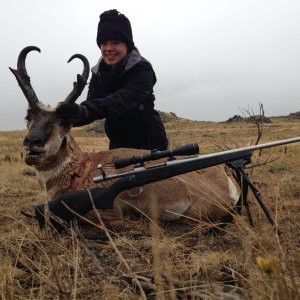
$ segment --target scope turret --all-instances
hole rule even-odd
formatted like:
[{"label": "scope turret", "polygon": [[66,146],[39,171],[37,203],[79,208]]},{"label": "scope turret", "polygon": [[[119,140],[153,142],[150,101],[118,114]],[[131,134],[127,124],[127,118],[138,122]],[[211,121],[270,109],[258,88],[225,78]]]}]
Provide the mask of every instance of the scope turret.
[{"label": "scope turret", "polygon": [[173,149],[163,150],[161,151],[157,150],[153,150],[148,154],[143,155],[139,156],[134,156],[128,157],[118,158],[114,160],[114,164],[116,169],[122,168],[133,164],[142,164],[147,161],[157,160],[163,158],[174,158],[174,156],[186,156],[199,154],[199,147],[197,143],[189,143],[191,144],[186,144]]}]

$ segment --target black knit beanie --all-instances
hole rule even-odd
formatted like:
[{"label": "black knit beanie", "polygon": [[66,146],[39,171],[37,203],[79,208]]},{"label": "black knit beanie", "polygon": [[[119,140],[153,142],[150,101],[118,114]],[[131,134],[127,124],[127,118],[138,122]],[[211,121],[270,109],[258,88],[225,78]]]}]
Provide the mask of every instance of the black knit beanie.
[{"label": "black knit beanie", "polygon": [[98,24],[97,43],[99,47],[104,41],[111,40],[121,41],[127,44],[128,52],[131,52],[134,46],[132,31],[130,22],[128,18],[123,14],[114,9],[103,12],[100,16],[100,20]]}]

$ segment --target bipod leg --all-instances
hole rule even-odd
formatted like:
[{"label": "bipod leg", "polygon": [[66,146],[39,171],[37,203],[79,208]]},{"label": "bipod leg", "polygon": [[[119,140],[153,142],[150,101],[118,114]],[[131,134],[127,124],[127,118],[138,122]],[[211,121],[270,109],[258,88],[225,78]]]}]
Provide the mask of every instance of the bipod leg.
[{"label": "bipod leg", "polygon": [[241,183],[242,194],[241,199],[242,205],[244,205],[246,209],[246,212],[248,217],[249,223],[251,227],[254,227],[254,225],[250,209],[249,204],[247,198],[248,193],[248,189],[249,185],[247,181],[244,180],[244,178],[242,178]]},{"label": "bipod leg", "polygon": [[263,202],[261,198],[259,190],[257,189],[251,181],[248,176],[244,171],[245,170],[239,170],[241,175],[243,178],[243,180],[245,180],[252,191],[257,201],[261,207],[264,213],[271,224],[272,225],[274,226],[275,224],[273,219],[269,211]]},{"label": "bipod leg", "polygon": [[247,198],[248,196],[248,187],[249,187],[248,183],[242,176],[240,169],[244,167],[245,163],[245,159],[242,159],[231,162],[228,162],[227,165],[231,168],[235,170],[235,173],[233,173],[233,176],[239,185],[241,189],[241,194],[238,202],[235,208],[235,212],[239,214],[240,214],[243,206],[245,206],[250,226],[254,227],[254,225],[249,205]]},{"label": "bipod leg", "polygon": [[244,159],[240,159],[235,161],[226,163],[231,169],[235,170],[235,173],[233,173],[233,176],[237,182],[241,189],[241,194],[238,202],[235,209],[236,213],[240,214],[243,206],[245,206],[247,215],[249,222],[250,226],[254,227],[254,225],[249,205],[247,197],[248,197],[248,189],[249,185],[247,180],[244,180],[241,170],[243,170],[245,163],[246,163]]},{"label": "bipod leg", "polygon": [[244,170],[244,166],[249,162],[249,158],[237,160],[232,162],[228,162],[227,165],[236,171],[236,175],[235,177],[240,185],[242,190],[242,197],[243,205],[245,205],[247,212],[249,220],[251,226],[253,226],[253,221],[251,216],[250,211],[249,205],[247,199],[248,188],[249,186],[256,199],[262,209],[268,220],[273,226],[275,225],[274,221],[269,211],[263,202],[261,198],[259,190],[256,188],[247,175]]}]

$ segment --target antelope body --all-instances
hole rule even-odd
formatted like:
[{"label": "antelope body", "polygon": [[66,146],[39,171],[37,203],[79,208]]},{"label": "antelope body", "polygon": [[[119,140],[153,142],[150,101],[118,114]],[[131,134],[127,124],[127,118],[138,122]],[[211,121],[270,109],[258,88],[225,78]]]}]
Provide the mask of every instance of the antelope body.
[{"label": "antelope body", "polygon": [[[129,149],[118,149],[93,153],[83,153],[70,133],[72,124],[68,124],[58,118],[55,112],[55,108],[46,107],[37,97],[31,85],[25,66],[25,60],[28,53],[33,50],[40,51],[38,47],[30,46],[25,48],[20,52],[16,70],[11,69],[17,80],[29,104],[26,118],[27,122],[28,133],[23,142],[26,151],[25,162],[35,168],[39,182],[45,189],[49,200],[63,193],[98,186],[108,186],[112,182],[106,182],[96,185],[92,179],[100,174],[97,165],[101,164],[108,174],[117,173],[113,163],[116,158],[120,157],[145,154],[145,150]],[[113,213],[122,216],[133,211],[150,215],[151,204],[155,202],[158,217],[162,220],[175,220],[183,216],[199,219],[220,220],[238,200],[238,193],[234,184],[226,174],[222,165],[188,173],[121,193],[114,202]],[[86,58],[79,54],[72,56],[68,62],[75,58],[80,58],[85,66],[82,75],[78,75],[72,91],[64,101],[70,103],[75,102],[80,95],[86,84],[89,73],[89,64]]]}]

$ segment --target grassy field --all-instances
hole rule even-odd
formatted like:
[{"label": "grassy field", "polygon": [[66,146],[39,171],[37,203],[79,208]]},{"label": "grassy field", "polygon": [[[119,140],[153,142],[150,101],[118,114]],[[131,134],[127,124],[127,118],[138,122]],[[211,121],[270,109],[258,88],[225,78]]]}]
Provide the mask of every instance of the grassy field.
[{"label": "grassy field", "polygon": [[[43,189],[38,185],[33,168],[24,164],[22,142],[27,131],[0,132],[0,169],[1,173],[0,200],[0,299],[300,299],[300,235],[298,222],[300,222],[300,143],[278,147],[254,154],[253,163],[262,165],[246,170],[260,190],[263,199],[273,216],[281,234],[274,231],[252,195],[249,200],[255,227],[251,227],[245,214],[234,217],[234,222],[215,235],[206,230],[213,225],[183,220],[175,223],[161,224],[145,219],[103,221],[98,236],[90,236],[75,230],[68,233],[57,234],[50,230],[40,231],[35,221],[22,215],[21,210],[32,214],[34,205],[43,202]],[[176,119],[166,123],[171,148],[189,142],[199,142],[201,155],[222,149],[247,146],[255,143],[257,130],[255,125],[248,123],[223,123],[201,122]],[[261,143],[298,136],[300,131],[300,121],[274,118],[272,123],[265,124]],[[104,135],[87,132],[85,127],[71,131],[84,151],[97,151],[107,148],[108,141]]]}]

